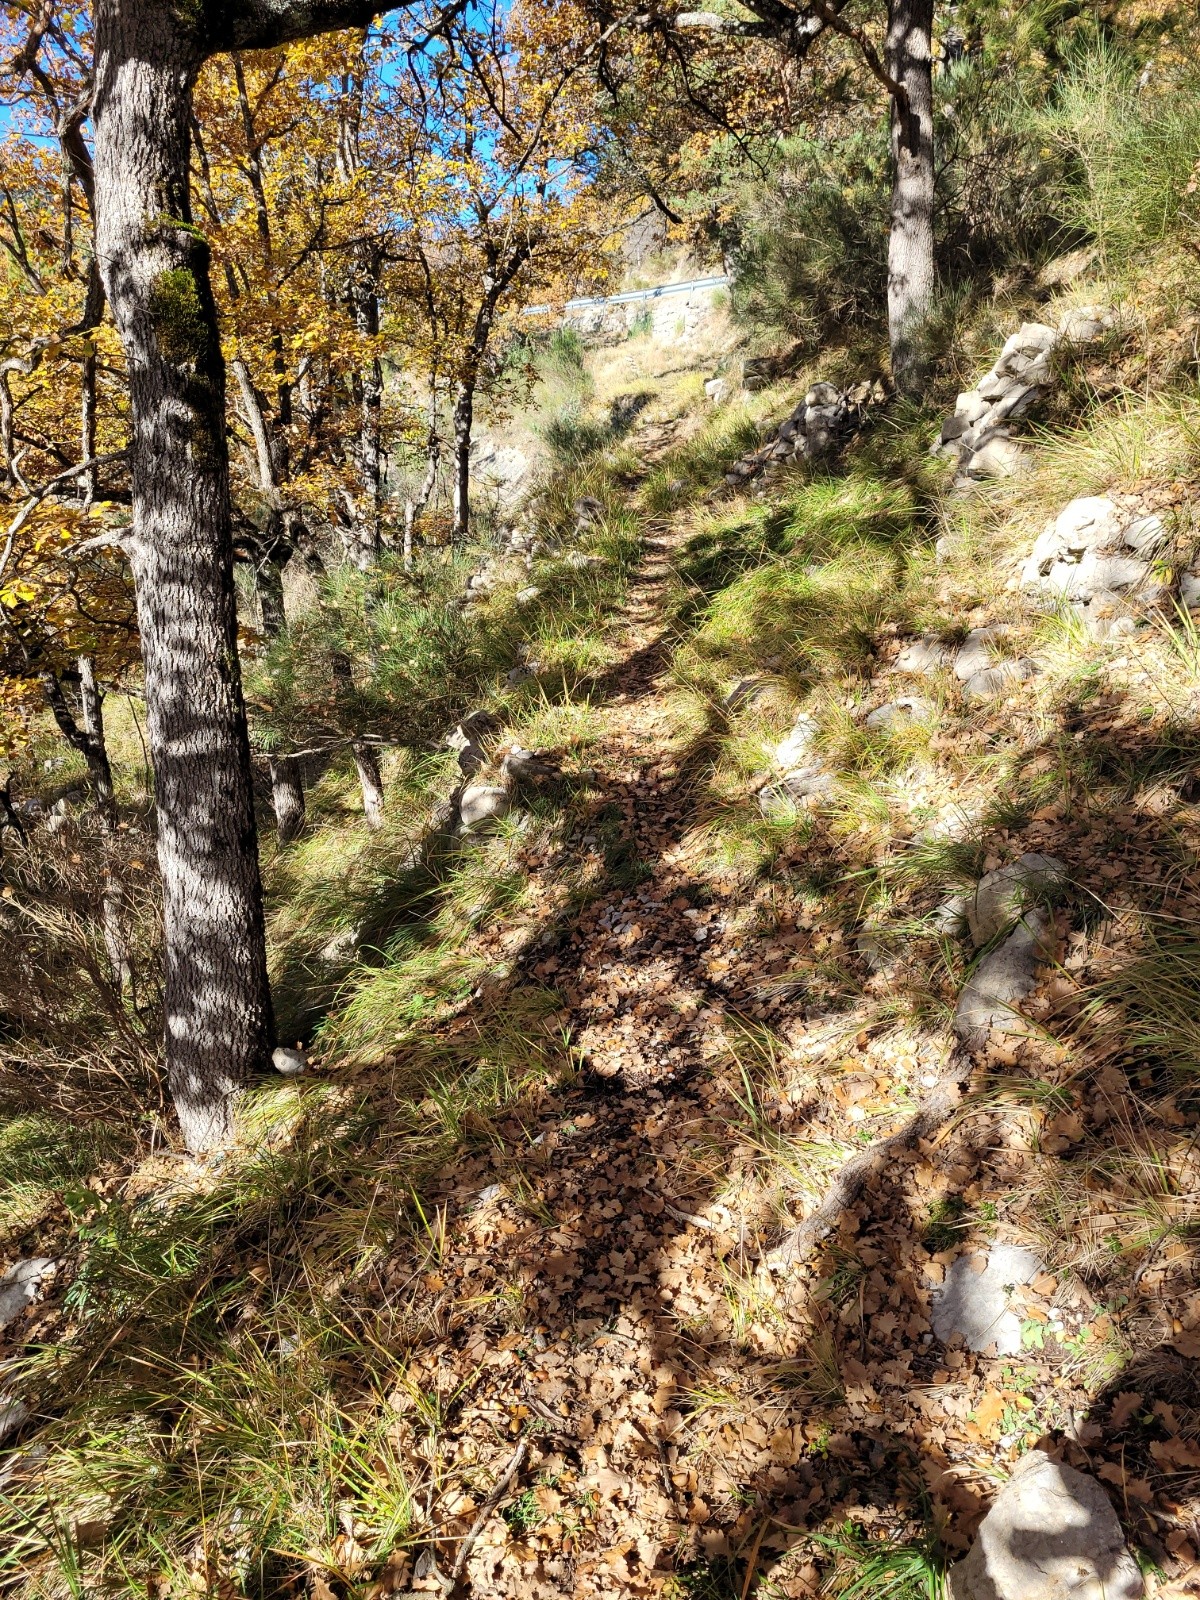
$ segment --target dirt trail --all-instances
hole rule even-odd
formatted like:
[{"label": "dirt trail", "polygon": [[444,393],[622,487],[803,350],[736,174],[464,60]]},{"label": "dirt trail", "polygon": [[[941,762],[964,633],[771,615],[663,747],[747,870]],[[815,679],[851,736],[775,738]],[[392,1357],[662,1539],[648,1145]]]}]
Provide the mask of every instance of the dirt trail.
[{"label": "dirt trail", "polygon": [[[449,1220],[448,1249],[416,1287],[445,1336],[415,1351],[407,1382],[445,1393],[470,1380],[442,1441],[443,1453],[460,1458],[441,1487],[442,1517],[465,1489],[473,1507],[506,1464],[518,1433],[532,1428],[532,1446],[500,1511],[491,1516],[470,1550],[462,1592],[480,1595],[615,1595],[659,1592],[672,1574],[708,1557],[729,1558],[752,1523],[755,1537],[770,1532],[761,1509],[748,1523],[743,1475],[686,1453],[697,1437],[679,1405],[699,1375],[711,1389],[726,1362],[745,1362],[713,1329],[713,1309],[725,1303],[725,1280],[750,1266],[729,1211],[705,1214],[724,1178],[728,1125],[740,1112],[723,1085],[700,1070],[717,1049],[724,1002],[706,966],[708,941],[736,906],[689,874],[685,838],[695,816],[695,773],[676,751],[668,694],[669,642],[663,603],[679,538],[667,533],[650,537],[619,620],[625,645],[607,680],[595,773],[597,826],[608,828],[609,854],[634,881],[602,892],[534,963],[533,977],[561,993],[585,1067],[579,1085],[505,1125],[508,1148],[464,1160],[438,1196]],[[772,1511],[812,1486],[766,1449]],[[413,1292],[412,1275],[397,1262],[382,1292]],[[474,1514],[464,1509],[441,1537],[461,1534]],[[748,1422],[755,1450],[770,1445],[760,1423]]]}]

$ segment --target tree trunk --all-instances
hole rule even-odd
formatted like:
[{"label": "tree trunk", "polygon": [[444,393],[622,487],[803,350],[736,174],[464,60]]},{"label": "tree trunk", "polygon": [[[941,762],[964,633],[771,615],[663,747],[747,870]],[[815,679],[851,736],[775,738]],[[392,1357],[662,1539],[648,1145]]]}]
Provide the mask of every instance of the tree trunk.
[{"label": "tree trunk", "polygon": [[238,661],[225,414],[225,376],[209,273],[209,247],[191,223],[188,194],[190,97],[203,50],[185,31],[192,10],[151,0],[101,0],[96,9],[95,96],[96,254],[128,366],[132,432],[133,527],[129,547],[136,588],[158,816],[158,852],[164,897],[166,1058],[170,1088],[187,1146],[197,1152],[222,1145],[231,1137],[233,1097],[252,1071],[268,1064],[273,1034],[247,728]]},{"label": "tree trunk", "polygon": [[58,676],[52,671],[42,672],[41,680],[47,704],[62,735],[85,759],[98,813],[106,830],[114,829],[116,820],[113,780],[104,739],[100,699],[89,658],[80,658],[82,707],[84,723],[82,727],[70,708]]},{"label": "tree trunk", "polygon": [[[306,819],[306,806],[302,772],[299,761],[287,754],[275,754],[268,758],[269,771],[278,842],[283,845],[292,842],[302,830]],[[286,626],[281,562],[276,558],[281,546],[277,539],[270,551],[257,557],[254,570],[262,630],[268,641],[277,638]]]},{"label": "tree trunk", "polygon": [[365,819],[372,829],[380,828],[384,819],[384,791],[377,756],[372,746],[361,740],[355,740],[351,746],[362,795]]},{"label": "tree trunk", "polygon": [[96,681],[93,660],[83,655],[78,660],[83,727],[93,754],[89,761],[98,808],[105,818],[115,821],[116,809],[114,788],[104,731],[102,694]]},{"label": "tree trunk", "polygon": [[[365,818],[373,829],[382,825],[384,811],[384,792],[376,753],[373,747],[362,738],[353,738],[350,745],[361,789]],[[335,650],[330,660],[334,681],[353,694],[354,687],[352,662],[343,650]]]},{"label": "tree trunk", "polygon": [[269,764],[273,806],[276,820],[277,837],[280,844],[291,843],[302,831],[306,818],[306,806],[302,775],[297,758],[287,755],[270,757]]},{"label": "tree trunk", "polygon": [[[86,759],[98,816],[110,841],[114,838],[118,819],[110,764],[105,743],[101,692],[96,681],[92,659],[85,656],[78,659],[82,725],[75,719],[57,676],[49,671],[41,676],[48,704],[64,737]],[[101,902],[101,915],[104,943],[112,977],[119,993],[123,994],[131,982],[132,973],[123,923],[124,892],[112,862],[112,850],[107,848]]]},{"label": "tree trunk", "polygon": [[427,466],[425,476],[417,494],[406,499],[403,541],[403,565],[406,572],[412,568],[413,538],[416,522],[428,504],[436,486],[441,454],[441,439],[438,429],[436,385],[431,383],[429,410],[429,428],[426,447]]},{"label": "tree trunk", "polygon": [[456,387],[453,414],[453,500],[452,541],[457,544],[466,540],[469,530],[470,455],[473,419],[474,380],[472,376],[460,380]]},{"label": "tree trunk", "polygon": [[935,286],[934,237],[934,158],[932,70],[932,28],[934,0],[890,0],[886,53],[886,71],[903,92],[892,99],[891,140],[894,173],[889,242],[888,312],[892,373],[898,391],[915,396],[921,392],[928,364],[927,327]]},{"label": "tree trunk", "polygon": [[[96,390],[97,374],[97,363],[94,349],[83,358],[81,378],[81,445],[83,461],[91,463],[95,457],[97,394]],[[83,506],[90,509],[94,501],[96,492],[96,470],[93,465],[79,477],[79,491]]]}]

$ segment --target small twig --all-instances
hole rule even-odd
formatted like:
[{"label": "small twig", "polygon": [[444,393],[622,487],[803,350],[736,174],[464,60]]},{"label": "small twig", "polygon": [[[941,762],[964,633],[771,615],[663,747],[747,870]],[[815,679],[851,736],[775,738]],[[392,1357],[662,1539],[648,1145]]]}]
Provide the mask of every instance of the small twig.
[{"label": "small twig", "polygon": [[693,1213],[683,1212],[664,1200],[662,1204],[665,1211],[676,1220],[709,1231],[719,1231],[720,1224]]},{"label": "small twig", "polygon": [[40,503],[62,485],[91,469],[125,457],[126,451],[122,450],[97,457],[93,457],[59,473],[35,490],[31,490],[29,499],[23,504],[10,523],[6,533],[3,551],[0,555],[0,576],[4,572],[11,558],[16,536]]},{"label": "small twig", "polygon": [[665,1446],[662,1440],[652,1435],[640,1419],[635,1416],[630,1419],[634,1427],[647,1445],[656,1451],[660,1466],[660,1478],[664,1492],[669,1502],[675,1506],[677,1513],[680,1509],[678,1493],[670,1472],[670,1465]]},{"label": "small twig", "polygon": [[921,1139],[928,1137],[941,1127],[961,1098],[960,1084],[970,1069],[966,1060],[956,1055],[946,1072],[913,1115],[900,1129],[853,1157],[843,1166],[821,1202],[813,1212],[763,1257],[765,1263],[772,1268],[794,1267],[804,1262],[823,1238],[833,1231],[869,1180],[877,1175],[886,1163]]},{"label": "small twig", "polygon": [[481,1507],[469,1531],[460,1545],[459,1551],[449,1576],[450,1590],[454,1589],[460,1582],[475,1542],[490,1517],[507,1492],[525,1460],[529,1447],[528,1437],[522,1437],[507,1465]]}]

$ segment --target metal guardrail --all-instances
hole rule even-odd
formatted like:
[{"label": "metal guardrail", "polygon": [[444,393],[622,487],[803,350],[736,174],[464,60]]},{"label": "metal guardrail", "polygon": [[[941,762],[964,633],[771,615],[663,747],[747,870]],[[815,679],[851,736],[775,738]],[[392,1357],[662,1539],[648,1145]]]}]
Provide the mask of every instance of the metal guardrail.
[{"label": "metal guardrail", "polygon": [[718,274],[687,281],[667,283],[650,289],[625,291],[611,296],[577,298],[569,300],[560,308],[549,304],[524,307],[521,314],[527,316],[549,314],[559,311],[565,312],[596,307],[642,302],[684,293],[727,286],[730,281],[727,274]]}]

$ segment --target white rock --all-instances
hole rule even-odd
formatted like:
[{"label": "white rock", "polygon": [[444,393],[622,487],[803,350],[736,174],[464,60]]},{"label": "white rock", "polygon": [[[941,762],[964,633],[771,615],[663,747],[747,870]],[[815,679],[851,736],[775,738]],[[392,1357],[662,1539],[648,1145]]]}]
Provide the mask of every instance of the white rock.
[{"label": "white rock", "polygon": [[1097,305],[1084,305],[1065,312],[1060,320],[1058,330],[1060,338],[1071,343],[1085,343],[1096,339],[1116,325],[1117,317],[1113,308]]},{"label": "white rock", "polygon": [[349,960],[353,957],[361,941],[361,930],[353,927],[342,931],[332,937],[318,952],[319,959],[326,965],[337,965]]},{"label": "white rock", "polygon": [[1162,518],[1156,514],[1150,514],[1138,518],[1123,529],[1123,540],[1125,545],[1143,555],[1153,555],[1164,542],[1167,536],[1166,526]]},{"label": "white rock", "polygon": [[988,874],[980,881],[967,903],[967,919],[975,948],[989,944],[1002,932],[1018,919],[1027,905],[1039,897],[1045,897],[1061,885],[1066,876],[1065,864],[1057,858],[1037,853],[1026,853],[1015,861]]},{"label": "white rock", "polygon": [[810,751],[818,732],[818,725],[815,718],[806,713],[800,713],[790,731],[773,751],[773,760],[784,771],[797,769]]},{"label": "white rock", "polygon": [[275,1070],[282,1075],[288,1077],[302,1075],[307,1069],[307,1055],[302,1049],[279,1047],[273,1051],[272,1064]]},{"label": "white rock", "polygon": [[1036,373],[1032,368],[1022,376],[1022,383],[1011,389],[994,405],[987,424],[978,425],[976,431],[982,431],[982,427],[1022,417],[1030,410],[1042,393],[1042,387],[1049,376]]},{"label": "white rock", "polygon": [[980,420],[990,409],[989,404],[977,390],[961,393],[957,398],[954,415],[968,426]]},{"label": "white rock", "polygon": [[955,654],[953,671],[960,681],[966,681],[992,664],[994,649],[1002,635],[1002,629],[990,626],[973,628]]},{"label": "white rock", "polygon": [[874,710],[867,715],[864,724],[867,728],[878,731],[891,731],[914,722],[927,723],[934,718],[934,708],[925,700],[915,696],[903,696]]},{"label": "white rock", "polygon": [[996,366],[980,380],[977,391],[981,399],[989,404],[999,401],[1012,391],[1022,386],[1022,381],[1020,377]]},{"label": "white rock", "polygon": [[1025,1024],[1016,1007],[1031,994],[1036,984],[1037,966],[1051,957],[1053,946],[1053,922],[1048,912],[1035,908],[1003,943],[980,960],[960,995],[953,1020],[953,1029],[969,1048],[980,1048],[993,1032],[1018,1033],[1025,1031]]},{"label": "white rock", "polygon": [[523,607],[532,603],[540,597],[541,591],[537,586],[529,585],[518,590],[515,595],[516,604]]},{"label": "white rock", "polygon": [[460,798],[459,813],[463,830],[469,832],[484,827],[490,822],[502,820],[511,811],[511,795],[508,788],[497,784],[475,784],[465,788]]},{"label": "white rock", "polygon": [[1038,668],[1033,658],[1025,657],[1017,660],[1004,661],[975,674],[964,683],[962,691],[964,700],[971,703],[995,698],[1011,686],[1026,681],[1036,675]]},{"label": "white rock", "polygon": [[1086,551],[1112,546],[1119,542],[1121,530],[1120,517],[1114,502],[1106,496],[1083,496],[1069,502],[1057,516],[1054,523],[1055,534],[1062,550],[1081,554]]},{"label": "white rock", "polygon": [[970,479],[1001,478],[1013,476],[1026,469],[1030,460],[1029,453],[1017,442],[1001,430],[989,436],[971,455],[965,462],[963,470]]},{"label": "white rock", "polygon": [[52,1258],[29,1258],[18,1261],[0,1277],[0,1329],[4,1328],[37,1299],[42,1283],[54,1274],[57,1264]]},{"label": "white rock", "polygon": [[1059,336],[1056,330],[1044,324],[1026,322],[1022,324],[1016,333],[1012,334],[1006,341],[997,364],[999,366],[1018,356],[1034,358],[1047,354],[1056,344]]},{"label": "white rock", "polygon": [[1078,597],[1089,596],[1103,590],[1118,593],[1143,585],[1149,574],[1151,564],[1141,557],[1116,555],[1090,549],[1079,562],[1076,579],[1072,591]]},{"label": "white rock", "polygon": [[895,663],[897,670],[913,675],[922,676],[933,674],[947,665],[950,658],[950,650],[934,634],[927,634],[908,642],[900,652]]},{"label": "white rock", "polygon": [[1193,571],[1189,571],[1182,574],[1180,581],[1180,601],[1186,608],[1200,607],[1200,575]]},{"label": "white rock", "polygon": [[788,773],[777,783],[766,786],[758,792],[758,803],[763,815],[770,817],[785,814],[807,802],[813,802],[832,795],[835,785],[833,777],[819,765],[814,764]]},{"label": "white rock", "polygon": [[823,381],[815,384],[806,392],[804,404],[806,408],[818,407],[822,408],[839,406],[842,402],[842,395],[835,385]]},{"label": "white rock", "polygon": [[967,910],[969,898],[964,892],[949,897],[937,907],[930,918],[931,925],[941,936],[957,938],[967,931]]},{"label": "white rock", "polygon": [[724,405],[729,393],[729,385],[726,379],[718,377],[706,381],[704,385],[704,391],[709,400],[716,406]]},{"label": "white rock", "polygon": [[1128,1550],[1111,1503],[1098,1481],[1033,1449],[1019,1461],[980,1526],[972,1550],[949,1570],[949,1600],[1140,1600],[1146,1590],[1138,1565]]},{"label": "white rock", "polygon": [[1043,1268],[1034,1252],[1013,1245],[995,1244],[986,1256],[962,1254],[949,1265],[942,1284],[934,1289],[932,1297],[932,1323],[936,1337],[945,1344],[957,1336],[970,1349],[979,1353],[994,1345],[999,1355],[1015,1355],[1021,1351],[1021,1319],[1012,1308],[1014,1289],[1030,1282]]},{"label": "white rock", "polygon": [[29,1409],[23,1401],[5,1392],[0,1392],[0,1443],[20,1428],[30,1416]]}]

